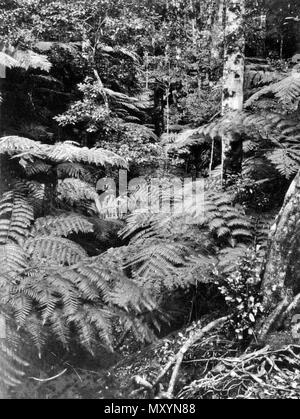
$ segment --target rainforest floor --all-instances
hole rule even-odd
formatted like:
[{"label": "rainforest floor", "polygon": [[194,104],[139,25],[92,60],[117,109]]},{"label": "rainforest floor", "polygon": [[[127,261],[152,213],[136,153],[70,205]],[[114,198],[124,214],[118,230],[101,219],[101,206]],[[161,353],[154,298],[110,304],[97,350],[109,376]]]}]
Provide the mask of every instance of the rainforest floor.
[{"label": "rainforest floor", "polygon": [[[216,399],[300,399],[300,345],[293,342],[290,335],[283,332],[270,335],[264,346],[258,347],[241,348],[237,343],[226,338],[222,330],[218,330],[190,348],[183,361],[176,382],[174,396],[183,398]],[[122,346],[117,355],[103,350],[93,358],[87,355],[72,354],[61,357],[51,351],[41,360],[36,360],[35,366],[31,367],[21,385],[10,391],[9,398],[15,399],[151,399],[158,395],[139,385],[136,382],[154,383],[166,364],[177,353],[193,331],[202,327],[202,322],[198,321],[178,332],[173,333],[150,345],[142,347],[134,346],[131,339]],[[158,388],[161,395],[168,387],[172,369],[162,379]]]}]

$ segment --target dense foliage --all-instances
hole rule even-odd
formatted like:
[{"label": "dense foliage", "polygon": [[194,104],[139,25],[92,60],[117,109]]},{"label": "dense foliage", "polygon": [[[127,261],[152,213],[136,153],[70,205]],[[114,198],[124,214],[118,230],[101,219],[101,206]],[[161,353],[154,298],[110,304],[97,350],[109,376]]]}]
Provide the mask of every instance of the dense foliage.
[{"label": "dense foliage", "polygon": [[[224,330],[227,337],[245,345],[255,337],[257,326],[264,314],[260,282],[270,226],[281,206],[288,188],[300,167],[299,125],[300,73],[297,57],[300,49],[298,2],[248,0],[245,18],[246,57],[243,110],[223,115],[221,109],[224,42],[215,38],[220,2],[185,0],[116,0],[78,0],[70,2],[59,0],[0,0],[0,66],[7,68],[1,91],[1,131],[0,148],[2,185],[0,205],[0,312],[7,320],[10,340],[0,347],[0,385],[16,385],[26,364],[17,354],[18,339],[34,343],[41,357],[47,345],[58,342],[66,351],[79,344],[94,355],[102,346],[111,351],[118,350],[127,338],[132,346],[152,342],[165,333],[217,312],[231,316]],[[118,169],[128,170],[129,180],[141,176],[161,179],[161,187],[173,196],[162,196],[157,187],[154,205],[149,207],[150,192],[147,186],[132,190],[130,196],[116,198],[105,189],[99,190],[97,182],[103,178],[118,178]],[[240,171],[225,178],[221,144],[226,135],[237,147],[241,141],[243,158]],[[193,178],[204,178],[205,208],[202,214],[193,197]],[[186,193],[189,197],[184,208],[176,203],[183,191],[169,184],[176,175],[186,180]],[[158,211],[166,197],[174,211]],[[196,387],[183,390],[185,394],[196,395],[203,382]]]}]

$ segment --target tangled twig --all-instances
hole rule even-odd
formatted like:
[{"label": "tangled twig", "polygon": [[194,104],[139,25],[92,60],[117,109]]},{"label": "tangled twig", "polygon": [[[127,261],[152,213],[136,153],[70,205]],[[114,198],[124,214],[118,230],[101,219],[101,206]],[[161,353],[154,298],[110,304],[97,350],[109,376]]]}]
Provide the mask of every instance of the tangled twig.
[{"label": "tangled twig", "polygon": [[[278,397],[278,392],[299,398],[300,396],[300,376],[297,372],[300,366],[300,356],[295,353],[300,347],[295,345],[291,345],[279,350],[271,350],[269,346],[257,351],[251,353],[247,353],[239,357],[206,359],[194,360],[196,362],[211,363],[211,367],[209,371],[203,378],[195,381],[181,391],[179,397],[184,398],[194,397],[200,395],[204,398],[210,394],[216,397],[219,393],[222,398],[229,397],[248,399],[261,393],[265,396],[272,397]],[[283,365],[287,366],[285,369]]]},{"label": "tangled twig", "polygon": [[59,378],[66,373],[68,369],[63,370],[61,373],[60,373],[53,377],[46,379],[39,379],[35,377],[30,377],[28,378],[38,382],[44,383],[52,381]]},{"label": "tangled twig", "polygon": [[229,316],[215,320],[200,330],[195,331],[189,338],[181,348],[177,354],[169,361],[161,373],[153,384],[153,388],[157,387],[157,386],[168,372],[174,364],[175,364],[167,392],[162,395],[166,398],[173,399],[175,386],[179,371],[185,355],[192,346],[198,341],[203,338],[206,334],[215,329],[225,324],[229,320]]}]

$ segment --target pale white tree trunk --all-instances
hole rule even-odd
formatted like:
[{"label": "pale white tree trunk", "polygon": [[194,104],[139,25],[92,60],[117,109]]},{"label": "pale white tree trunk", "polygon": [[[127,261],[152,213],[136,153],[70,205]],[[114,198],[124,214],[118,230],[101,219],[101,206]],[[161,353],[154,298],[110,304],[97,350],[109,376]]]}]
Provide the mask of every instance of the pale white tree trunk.
[{"label": "pale white tree trunk", "polygon": [[[230,116],[232,112],[241,111],[243,108],[244,96],[243,92],[244,88],[245,49],[244,23],[245,9],[245,0],[226,0],[226,11],[225,42],[224,66],[223,83],[222,114]],[[223,137],[223,164],[224,174],[232,173],[236,173],[240,171],[242,162],[242,142],[240,138],[228,134]]]}]

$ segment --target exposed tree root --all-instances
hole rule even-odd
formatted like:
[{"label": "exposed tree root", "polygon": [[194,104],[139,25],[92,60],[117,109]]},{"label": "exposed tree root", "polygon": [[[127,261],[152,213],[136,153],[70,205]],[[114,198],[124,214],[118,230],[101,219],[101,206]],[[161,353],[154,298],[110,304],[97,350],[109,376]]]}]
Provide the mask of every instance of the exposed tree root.
[{"label": "exposed tree root", "polygon": [[288,309],[290,303],[290,299],[286,296],[283,301],[278,305],[266,319],[263,324],[260,328],[258,335],[258,341],[260,342],[264,342],[271,331],[278,326],[278,320],[283,317],[282,316],[284,312]]},{"label": "exposed tree root", "polygon": [[196,360],[193,362],[198,362],[205,363],[207,373],[201,378],[193,382],[187,386],[180,392],[179,397],[184,399],[189,398],[251,399],[268,398],[300,398],[300,378],[299,369],[300,365],[299,346],[291,345],[276,351],[267,346],[258,351],[231,358],[225,357],[217,359],[210,359]]},{"label": "exposed tree root", "polygon": [[[218,328],[225,324],[229,320],[230,316],[220,318],[210,323],[203,328],[192,333],[191,335],[178,352],[175,356],[171,358],[150,388],[149,387],[149,382],[144,379],[145,378],[137,377],[135,378],[135,382],[139,384],[140,388],[134,391],[134,395],[138,394],[139,392],[147,390],[149,395],[149,391],[152,395],[156,392],[155,390],[159,389],[157,396],[154,398],[161,399],[170,399],[174,398],[174,391],[177,379],[180,369],[182,363],[185,355],[193,345],[214,329]],[[164,392],[160,385],[162,380],[166,375],[174,364],[175,364],[171,377],[168,388],[167,392]]]}]

